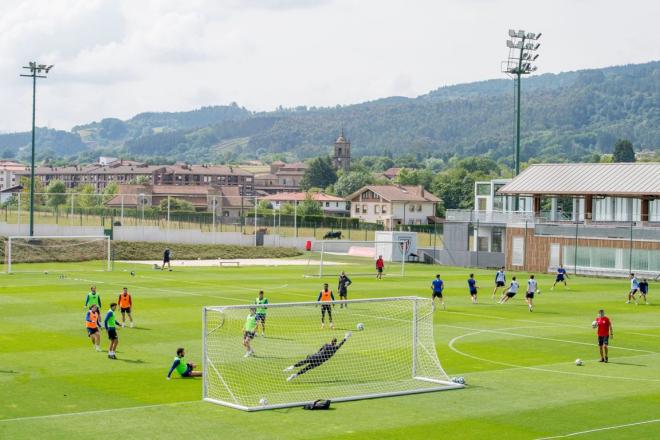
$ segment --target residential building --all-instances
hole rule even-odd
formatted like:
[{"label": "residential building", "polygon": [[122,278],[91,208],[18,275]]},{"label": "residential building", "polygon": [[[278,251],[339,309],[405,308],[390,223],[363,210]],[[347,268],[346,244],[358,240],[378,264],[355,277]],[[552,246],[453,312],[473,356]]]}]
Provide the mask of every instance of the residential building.
[{"label": "residential building", "polygon": [[[320,205],[325,214],[340,216],[347,216],[349,212],[348,202],[343,198],[322,193],[310,193],[309,196]],[[273,208],[279,210],[284,204],[298,205],[308,198],[308,194],[304,192],[294,192],[292,193],[280,193],[266,196],[260,199],[270,202]]]},{"label": "residential building", "polygon": [[351,217],[367,222],[380,224],[389,230],[403,224],[429,224],[435,216],[436,206],[441,200],[420,186],[382,185],[368,185],[350,195],[346,199],[351,202]]},{"label": "residential building", "polygon": [[299,162],[288,164],[281,162],[276,162],[271,165],[271,174],[277,175],[277,184],[279,187],[292,188],[299,190],[301,181],[304,174],[308,167],[305,163]]},{"label": "residential building", "polygon": [[20,163],[12,161],[6,160],[0,160],[0,191],[15,187],[20,184],[20,177],[22,172],[26,171],[26,166]]}]

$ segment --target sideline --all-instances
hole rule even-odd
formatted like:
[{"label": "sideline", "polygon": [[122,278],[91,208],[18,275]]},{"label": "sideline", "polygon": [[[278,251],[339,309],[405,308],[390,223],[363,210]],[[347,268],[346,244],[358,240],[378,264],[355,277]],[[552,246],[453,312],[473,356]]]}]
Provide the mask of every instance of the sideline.
[{"label": "sideline", "polygon": [[656,423],[660,422],[660,418],[651,420],[644,421],[625,424],[611,426],[582,431],[570,433],[566,434],[539,438],[535,440],[546,440],[562,438],[577,436],[584,434],[617,429],[627,427]]}]

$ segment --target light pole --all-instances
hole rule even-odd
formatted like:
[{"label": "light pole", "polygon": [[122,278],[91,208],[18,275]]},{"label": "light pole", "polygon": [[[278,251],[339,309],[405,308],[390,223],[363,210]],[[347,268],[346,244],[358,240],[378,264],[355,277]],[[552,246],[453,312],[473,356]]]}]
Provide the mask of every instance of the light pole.
[{"label": "light pole", "polygon": [[[514,167],[514,176],[518,175],[520,171],[520,130],[521,108],[521,76],[537,71],[537,67],[531,64],[540,56],[534,53],[540,45],[537,40],[541,37],[541,33],[536,34],[532,33],[527,33],[523,30],[509,30],[509,40],[505,43],[509,49],[508,59],[502,62],[502,71],[514,79],[514,92],[516,129],[515,142]],[[517,212],[519,208],[519,200],[517,196],[514,201],[514,208]]]},{"label": "light pole", "polygon": [[20,77],[31,77],[33,81],[32,120],[31,156],[31,169],[30,192],[29,230],[29,236],[34,236],[34,202],[35,180],[35,125],[36,103],[36,78],[47,78],[46,74],[53,68],[53,65],[38,64],[32,61],[27,64],[29,65],[21,68],[30,70],[30,74],[21,74]]}]

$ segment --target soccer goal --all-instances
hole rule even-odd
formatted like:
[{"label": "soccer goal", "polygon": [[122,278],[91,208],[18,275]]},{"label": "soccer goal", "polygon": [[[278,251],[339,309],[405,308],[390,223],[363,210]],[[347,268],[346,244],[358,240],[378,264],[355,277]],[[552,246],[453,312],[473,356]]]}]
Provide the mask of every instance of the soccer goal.
[{"label": "soccer goal", "polygon": [[[253,354],[247,357],[243,342],[243,330],[252,305],[204,307],[203,315],[203,397],[206,401],[248,411],[298,406],[319,399],[344,401],[455,389],[464,386],[451,381],[441,366],[435,349],[431,300],[418,297],[396,297],[391,298],[337,301],[332,309],[333,329],[326,318],[326,328],[321,328],[321,307],[315,302],[259,305],[267,308],[265,336],[261,336],[261,328],[250,342]],[[319,362],[318,351],[336,337],[338,345],[351,330],[352,334],[332,356]]]},{"label": "soccer goal", "polygon": [[[349,276],[375,275],[376,271],[375,264],[377,258],[382,255],[385,262],[383,274],[387,276],[405,276],[405,265],[409,242],[403,240],[399,241],[373,241],[337,240],[319,240],[312,243],[312,247],[309,253],[305,277],[323,277],[329,273],[338,274],[341,270],[345,270]],[[351,263],[342,257],[360,257],[367,261],[372,261],[373,269],[365,272],[364,268],[360,271],[354,271],[344,266]]]},{"label": "soccer goal", "polygon": [[53,263],[66,262],[71,263],[76,262],[81,264],[67,264],[65,271],[60,267],[53,268],[59,272],[92,270],[103,271],[112,269],[111,246],[110,237],[106,236],[10,236],[5,240],[4,261],[7,273],[47,271],[53,267]]}]

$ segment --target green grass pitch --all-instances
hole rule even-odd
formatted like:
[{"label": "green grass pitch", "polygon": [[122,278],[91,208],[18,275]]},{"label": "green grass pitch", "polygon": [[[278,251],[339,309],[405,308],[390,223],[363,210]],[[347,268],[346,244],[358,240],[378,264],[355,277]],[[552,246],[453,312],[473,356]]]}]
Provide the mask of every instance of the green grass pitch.
[{"label": "green grass pitch", "polygon": [[[381,282],[369,277],[356,277],[350,291],[351,298],[430,294],[429,284],[437,271],[446,282],[447,311],[435,311],[435,339],[440,360],[449,375],[466,377],[467,389],[334,404],[331,411],[313,412],[295,408],[250,413],[201,402],[201,380],[164,379],[177,346],[185,346],[188,360],[201,361],[201,308],[205,305],[238,304],[254,301],[258,289],[263,288],[271,302],[314,300],[323,280],[336,287],[336,277],[304,278],[305,267],[176,268],[173,272],[155,271],[145,266],[119,265],[110,273],[74,271],[59,279],[60,270],[80,268],[80,264],[44,264],[33,274],[0,275],[0,439],[79,439],[109,435],[122,438],[377,439],[493,438],[528,439],[576,434],[575,438],[660,438],[660,309],[654,305],[625,305],[628,280],[571,278],[568,291],[561,287],[550,292],[553,276],[537,275],[542,293],[536,300],[536,311],[529,313],[520,294],[507,305],[498,305],[491,299],[494,271],[475,271],[480,288],[479,305],[472,305],[465,285],[470,269],[407,265],[407,277],[387,277]],[[90,284],[96,284],[104,302],[103,313],[124,285],[134,294],[136,328],[119,330],[118,361],[94,352],[83,327],[83,300]],[[612,320],[615,332],[608,364],[600,364],[591,323],[601,306]],[[345,268],[349,274],[372,269],[372,263],[351,261]],[[652,282],[649,300],[654,303],[658,284]],[[574,366],[575,358],[583,359],[585,366]],[[522,285],[527,278],[527,273],[518,273]],[[102,346],[107,349],[107,337],[102,333]],[[338,272],[340,267],[327,267],[327,272]]]}]

